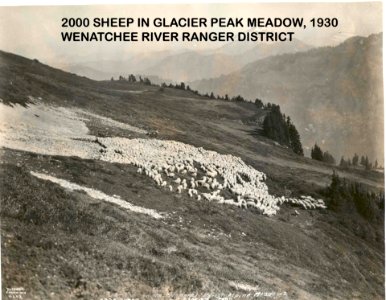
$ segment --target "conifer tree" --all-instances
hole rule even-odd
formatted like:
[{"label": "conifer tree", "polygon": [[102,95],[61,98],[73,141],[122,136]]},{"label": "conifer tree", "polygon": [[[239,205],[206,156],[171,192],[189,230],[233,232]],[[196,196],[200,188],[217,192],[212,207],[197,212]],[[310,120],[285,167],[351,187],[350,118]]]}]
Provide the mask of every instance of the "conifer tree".
[{"label": "conifer tree", "polygon": [[359,157],[355,152],[355,156],[354,154],[352,161],[353,166],[357,166],[359,161]]},{"label": "conifer tree", "polygon": [[323,161],[323,153],[321,149],[317,144],[316,142],[314,146],[311,150],[311,158],[315,160]]}]

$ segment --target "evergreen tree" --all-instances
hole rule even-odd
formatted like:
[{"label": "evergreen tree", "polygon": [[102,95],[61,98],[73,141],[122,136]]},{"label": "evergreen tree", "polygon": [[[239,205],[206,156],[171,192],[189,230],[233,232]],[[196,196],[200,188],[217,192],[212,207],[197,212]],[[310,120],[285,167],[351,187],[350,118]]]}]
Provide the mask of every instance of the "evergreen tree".
[{"label": "evergreen tree", "polygon": [[280,110],[280,106],[274,105],[266,116],[263,122],[263,132],[265,136],[269,138],[274,140],[283,145],[290,145],[289,132],[287,124],[283,117]]},{"label": "evergreen tree", "polygon": [[370,165],[369,160],[367,155],[366,154],[365,161],[365,165],[367,169],[369,165]]},{"label": "evergreen tree", "polygon": [[137,81],[135,76],[132,74],[131,73],[128,77],[128,81],[133,83]]},{"label": "evergreen tree", "polygon": [[353,166],[357,166],[359,161],[359,157],[355,152],[355,156],[354,154],[352,161]]},{"label": "evergreen tree", "polygon": [[311,150],[311,158],[315,160],[322,161],[323,161],[323,152],[319,146],[318,146],[316,142],[314,146]]},{"label": "evergreen tree", "polygon": [[303,156],[304,154],[300,138],[300,136],[296,128],[292,122],[291,121],[289,117],[287,119],[287,125],[288,129],[289,139],[290,146],[294,153]]},{"label": "evergreen tree", "polygon": [[335,164],[335,160],[333,156],[327,151],[326,150],[323,154],[323,161],[329,164]]},{"label": "evergreen tree", "polygon": [[366,161],[364,156],[362,155],[361,157],[360,164],[365,167],[366,165]]},{"label": "evergreen tree", "polygon": [[237,96],[232,98],[232,101],[238,102],[242,102],[245,101],[243,97],[240,95]]},{"label": "evergreen tree", "polygon": [[372,169],[372,165],[368,158],[368,157],[366,154],[365,161],[365,169],[368,170]]},{"label": "evergreen tree", "polygon": [[261,100],[257,98],[256,97],[254,104],[255,102],[255,104],[259,109],[263,107],[263,103],[262,100]]},{"label": "evergreen tree", "polygon": [[151,82],[149,78],[145,77],[142,82],[146,85],[151,85]]},{"label": "evergreen tree", "polygon": [[340,162],[339,166],[340,165],[342,167],[348,167],[348,163],[344,158],[342,155]]},{"label": "evergreen tree", "polygon": [[280,110],[280,106],[272,104],[269,111],[265,117],[263,123],[263,134],[267,137],[276,141],[282,145],[289,146],[293,152],[299,155],[304,155],[299,133],[289,117],[286,118],[284,114],[282,114]]}]

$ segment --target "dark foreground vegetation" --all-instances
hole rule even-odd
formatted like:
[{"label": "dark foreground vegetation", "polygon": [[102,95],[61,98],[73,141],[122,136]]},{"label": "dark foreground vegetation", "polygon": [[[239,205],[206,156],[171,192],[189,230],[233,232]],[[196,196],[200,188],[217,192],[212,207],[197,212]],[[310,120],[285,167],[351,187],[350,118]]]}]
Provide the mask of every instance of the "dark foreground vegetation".
[{"label": "dark foreground vegetation", "polygon": [[329,210],[337,214],[337,222],[336,227],[342,226],[346,228],[357,237],[376,245],[384,252],[384,225],[385,203],[385,196],[384,191],[372,190],[357,182],[351,182],[341,177],[334,171],[331,180],[331,184],[327,187],[321,190],[320,194],[325,201]]},{"label": "dark foreground vegetation", "polygon": [[385,198],[383,191],[376,192],[370,191],[362,185],[356,182],[351,183],[344,179],[339,177],[339,175],[334,172],[332,176],[332,180],[330,186],[325,189],[322,193],[326,198],[329,209],[340,212],[350,212],[355,211],[362,217],[368,221],[376,224],[383,223],[384,218]]}]

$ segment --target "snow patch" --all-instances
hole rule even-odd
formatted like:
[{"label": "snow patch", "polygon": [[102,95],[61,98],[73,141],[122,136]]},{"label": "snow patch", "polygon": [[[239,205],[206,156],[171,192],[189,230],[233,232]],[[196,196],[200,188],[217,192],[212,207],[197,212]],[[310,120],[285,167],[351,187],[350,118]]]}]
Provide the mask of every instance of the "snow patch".
[{"label": "snow patch", "polygon": [[30,173],[35,177],[55,183],[66,189],[73,191],[83,191],[87,193],[91,197],[96,199],[101,200],[115,204],[123,208],[134,212],[148,215],[156,219],[160,219],[164,217],[159,213],[152,209],[143,208],[143,207],[136,206],[122,199],[118,196],[114,195],[115,196],[110,196],[100,191],[90,188],[84,187],[74,183],[45,174],[31,171]]},{"label": "snow patch", "polygon": [[258,286],[254,286],[244,283],[232,281],[229,281],[228,283],[229,285],[237,290],[241,290],[249,292],[255,292],[259,290],[259,288]]},{"label": "snow patch", "polygon": [[20,105],[10,106],[0,103],[0,146],[37,153],[51,155],[78,156],[82,158],[86,158],[90,156],[88,143],[80,140],[75,141],[75,139],[81,139],[88,136],[88,129],[82,118],[69,109],[61,107],[51,107],[40,103],[34,104],[24,107]]}]

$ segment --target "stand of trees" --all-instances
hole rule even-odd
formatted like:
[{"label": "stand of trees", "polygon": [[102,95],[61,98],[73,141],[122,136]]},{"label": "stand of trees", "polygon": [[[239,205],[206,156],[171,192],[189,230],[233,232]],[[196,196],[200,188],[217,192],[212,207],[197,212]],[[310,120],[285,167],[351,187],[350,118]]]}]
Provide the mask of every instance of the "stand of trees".
[{"label": "stand of trees", "polygon": [[370,221],[375,222],[379,221],[383,222],[385,196],[383,192],[377,193],[366,190],[361,184],[355,182],[351,183],[347,182],[344,178],[340,178],[334,171],[332,176],[332,180],[330,185],[321,192],[327,199],[327,208],[337,211],[345,211],[350,213],[351,208],[354,208],[361,216]]},{"label": "stand of trees", "polygon": [[[290,118],[281,113],[279,105],[268,103],[266,106],[260,98],[256,98],[254,103],[258,109],[264,109],[268,110],[263,123],[263,133],[265,136],[278,142],[282,145],[288,146],[296,154],[303,156],[304,154],[299,134],[295,126],[292,122]],[[224,96],[215,96],[213,92],[202,95],[197,90],[193,90],[183,82],[175,84],[163,82],[160,87],[160,91],[163,92],[167,88],[171,88],[189,91],[197,95],[209,98],[210,99],[214,99],[226,101],[241,102],[252,102],[239,95],[230,98],[227,94]],[[138,79],[132,73],[126,78],[120,75],[118,81],[126,81],[132,83],[138,82],[147,85],[160,86],[152,83],[147,77],[143,78],[140,75]],[[113,76],[110,81],[114,81]]]},{"label": "stand of trees", "polygon": [[[118,78],[118,81],[126,81],[132,83],[138,82],[136,76],[132,74],[131,74],[126,78],[120,75]],[[150,79],[146,77],[142,78],[143,77],[139,76],[139,82],[144,84],[147,85],[153,85],[150,80]],[[111,81],[115,81],[113,76],[111,79]]]},{"label": "stand of trees", "polygon": [[[166,84],[165,82],[161,84],[162,89],[163,88],[171,88],[190,91],[197,95],[211,99],[215,99],[220,100],[238,102],[251,102],[246,99],[240,95],[235,96],[231,98],[226,94],[225,96],[216,95],[215,96],[213,92],[204,94],[199,93],[197,90],[193,90],[187,85],[183,82],[179,84],[171,84],[173,83]],[[261,99],[256,98],[254,102],[257,107],[260,108],[264,108],[264,104]]]},{"label": "stand of trees", "polygon": [[331,164],[335,164],[336,163],[334,157],[327,151],[323,152],[323,151],[315,142],[315,144],[311,150],[311,157],[312,159],[320,161]]},{"label": "stand of trees", "polygon": [[355,153],[352,159],[348,158],[346,159],[342,156],[341,160],[340,161],[340,166],[343,167],[357,167],[361,166],[365,168],[367,170],[376,169],[379,167],[378,162],[376,159],[374,163],[370,162],[370,161],[367,155],[365,156],[363,155],[359,158],[358,154]]},{"label": "stand of trees", "polygon": [[[355,153],[353,157],[345,159],[344,156],[342,156],[338,166],[346,168],[355,167],[362,167],[367,170],[375,169],[380,167],[376,159],[374,163],[370,162],[368,156],[361,155],[363,156],[359,157],[359,155]],[[311,151],[311,157],[312,159],[320,161],[331,164],[336,164],[334,157],[327,151],[324,152],[321,148],[316,142]]]},{"label": "stand of trees", "polygon": [[[263,124],[263,134],[267,137],[271,139],[276,141],[282,145],[288,146],[292,149],[294,153],[303,156],[304,154],[299,134],[296,128],[292,122],[290,118],[281,113],[280,106],[278,105],[268,103],[266,108],[270,110],[265,117]],[[259,100],[257,105],[260,105]]]}]

